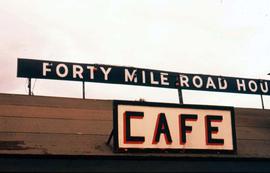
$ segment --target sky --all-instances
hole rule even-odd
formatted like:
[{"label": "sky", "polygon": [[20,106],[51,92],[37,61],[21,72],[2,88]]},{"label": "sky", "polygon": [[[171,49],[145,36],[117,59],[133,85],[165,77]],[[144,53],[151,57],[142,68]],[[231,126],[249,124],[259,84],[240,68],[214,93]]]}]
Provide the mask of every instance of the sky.
[{"label": "sky", "polygon": [[[264,0],[139,0],[0,0],[0,93],[27,94],[26,79],[16,77],[17,67],[17,58],[23,58],[88,63],[119,65],[187,73],[194,73],[264,79],[270,80],[270,57],[270,0]],[[86,99],[104,99],[137,100],[143,97],[146,101],[178,103],[178,97],[177,90],[160,88],[91,83],[86,83]],[[260,95],[253,95],[183,90],[184,104],[202,104],[257,108],[261,108]],[[81,82],[49,80],[33,80],[33,95],[82,98]],[[270,109],[270,96],[263,96],[266,108]]]}]

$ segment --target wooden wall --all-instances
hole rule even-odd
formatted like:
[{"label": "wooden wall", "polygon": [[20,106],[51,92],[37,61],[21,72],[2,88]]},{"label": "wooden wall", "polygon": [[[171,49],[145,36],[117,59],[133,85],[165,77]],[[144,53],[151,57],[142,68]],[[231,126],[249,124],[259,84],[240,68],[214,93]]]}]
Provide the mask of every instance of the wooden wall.
[{"label": "wooden wall", "polygon": [[[106,100],[86,100],[70,98],[64,98],[16,95],[4,94],[0,94],[0,154],[38,154],[42,155],[46,154],[55,155],[99,155],[101,156],[124,155],[112,153],[112,147],[105,144],[112,129],[112,101]],[[238,155],[211,155],[211,157],[228,157],[251,158],[270,158],[270,110],[249,109],[235,108],[237,144],[238,146]],[[171,157],[177,157],[186,156],[185,154],[162,154]],[[202,157],[208,157],[209,155],[192,154],[187,156]],[[151,155],[153,156],[161,154],[132,154],[135,155]]]}]

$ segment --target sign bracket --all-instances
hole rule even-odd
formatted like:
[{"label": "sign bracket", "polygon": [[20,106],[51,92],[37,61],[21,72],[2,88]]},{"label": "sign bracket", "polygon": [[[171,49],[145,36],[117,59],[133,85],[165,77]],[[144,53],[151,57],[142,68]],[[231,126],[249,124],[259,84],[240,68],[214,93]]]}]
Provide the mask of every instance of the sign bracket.
[{"label": "sign bracket", "polygon": [[106,145],[110,145],[110,143],[112,139],[114,131],[113,128],[110,133],[109,137],[106,143]]}]

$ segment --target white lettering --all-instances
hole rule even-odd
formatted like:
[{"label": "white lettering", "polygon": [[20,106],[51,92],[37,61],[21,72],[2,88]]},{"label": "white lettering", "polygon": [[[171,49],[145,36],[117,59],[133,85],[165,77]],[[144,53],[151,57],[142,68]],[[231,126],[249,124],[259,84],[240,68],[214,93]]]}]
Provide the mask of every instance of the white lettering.
[{"label": "white lettering", "polygon": [[[203,84],[202,78],[199,76],[194,76],[193,79],[193,85],[197,88],[201,88]],[[199,83],[197,83],[198,80]]]},{"label": "white lettering", "polygon": [[[223,78],[218,78],[219,89],[225,89],[223,90],[227,89],[227,81]],[[223,86],[222,84],[223,81]]]},{"label": "white lettering", "polygon": [[189,87],[188,80],[189,82],[188,76],[183,75],[179,75],[180,81],[180,85],[182,88],[185,84],[186,87]]},{"label": "white lettering", "polygon": [[133,82],[137,83],[137,75],[136,74],[137,70],[133,70],[131,75],[128,69],[125,69],[125,82]]},{"label": "white lettering", "polygon": [[263,86],[263,82],[260,83],[260,86],[261,90],[263,93],[267,93],[269,91],[268,84],[265,80],[264,85],[265,83],[265,89]]},{"label": "white lettering", "polygon": [[142,83],[146,83],[145,75],[145,71],[142,71]]},{"label": "white lettering", "polygon": [[102,71],[104,75],[104,80],[108,80],[108,76],[112,68],[110,66],[106,71],[104,67],[100,67],[100,68]]},{"label": "white lettering", "polygon": [[[56,73],[59,77],[63,78],[67,76],[68,74],[68,67],[64,64],[58,64],[56,68]],[[60,68],[64,69],[63,70],[63,73],[61,73]]]},{"label": "white lettering", "polygon": [[87,70],[88,68],[90,73],[90,78],[91,80],[94,79],[94,72],[96,68],[93,66],[87,66]]},{"label": "white lettering", "polygon": [[150,72],[150,80],[151,84],[155,84],[158,85],[159,83],[159,82],[154,80],[154,73],[152,72]]},{"label": "white lettering", "polygon": [[83,74],[83,70],[82,66],[78,65],[73,65],[73,78],[77,78],[78,75],[81,80],[83,77],[82,72]]},{"label": "white lettering", "polygon": [[208,77],[207,81],[206,88],[213,87],[211,88],[216,89],[216,87],[214,83],[212,78],[210,77]]},{"label": "white lettering", "polygon": [[162,73],[161,71],[160,75],[161,81],[161,85],[169,85],[168,78],[168,73]]},{"label": "white lettering", "polygon": [[256,92],[258,88],[257,85],[257,84],[254,80],[250,80],[248,84],[249,88],[252,92]]},{"label": "white lettering", "polygon": [[241,84],[239,79],[235,80],[237,81],[237,85],[238,91],[241,91],[241,87],[243,91],[246,91],[245,81],[243,80],[241,80]]},{"label": "white lettering", "polygon": [[51,72],[51,69],[47,67],[50,67],[50,64],[48,63],[43,63],[43,76],[46,76],[47,74],[47,72]]}]

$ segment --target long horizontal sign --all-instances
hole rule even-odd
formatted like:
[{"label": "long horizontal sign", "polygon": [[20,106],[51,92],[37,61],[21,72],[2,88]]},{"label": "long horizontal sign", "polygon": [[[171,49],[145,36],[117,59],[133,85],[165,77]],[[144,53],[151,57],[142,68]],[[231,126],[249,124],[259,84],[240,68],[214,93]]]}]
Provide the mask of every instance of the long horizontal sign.
[{"label": "long horizontal sign", "polygon": [[117,152],[137,151],[142,152],[157,150],[162,151],[166,150],[179,152],[198,151],[212,152],[235,153],[236,149],[234,114],[233,108],[229,107],[206,106],[192,105],[165,104],[155,103],[136,102],[114,101],[114,151]]},{"label": "long horizontal sign", "polygon": [[22,59],[18,58],[17,75],[19,77],[32,78],[65,80],[80,81],[97,82],[102,83],[121,84],[156,87],[171,88],[178,88],[194,90],[214,91],[221,92],[243,93],[250,94],[257,94],[270,95],[270,89],[269,91],[270,81],[268,80],[250,79],[210,75],[192,74],[180,73],[138,68],[132,67],[116,66],[97,64],[90,64],[72,63],[52,61],[42,60]]}]

